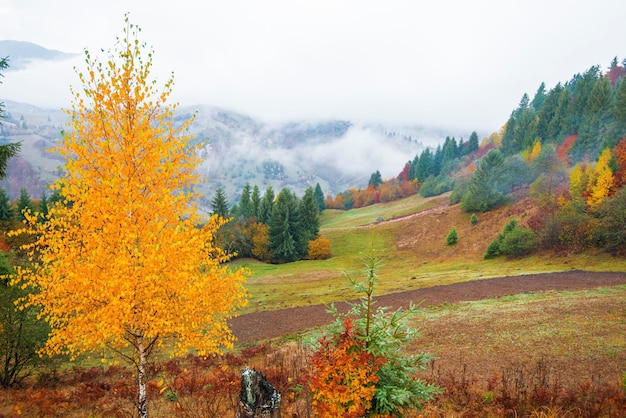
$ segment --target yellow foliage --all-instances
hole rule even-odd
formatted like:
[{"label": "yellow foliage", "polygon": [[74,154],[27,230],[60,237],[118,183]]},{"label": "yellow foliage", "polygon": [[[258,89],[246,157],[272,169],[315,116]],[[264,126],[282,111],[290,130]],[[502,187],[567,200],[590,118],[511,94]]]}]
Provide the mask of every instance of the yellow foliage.
[{"label": "yellow foliage", "polygon": [[530,153],[529,158],[529,162],[534,160],[538,155],[541,151],[542,148],[541,143],[538,139],[537,141],[535,141],[534,145]]},{"label": "yellow foliage", "polygon": [[492,133],[487,137],[483,138],[480,145],[481,147],[485,146],[490,143],[492,143],[497,146],[496,147],[500,148],[502,144],[502,137],[503,137],[506,130],[507,124],[508,123],[505,123],[498,132],[494,132]]},{"label": "yellow foliage", "polygon": [[314,260],[318,260],[327,259],[331,257],[331,243],[329,239],[323,236],[319,236],[315,239],[310,241],[309,243],[308,258]]},{"label": "yellow foliage", "polygon": [[587,177],[586,172],[580,164],[576,164],[576,166],[571,170],[570,175],[570,194],[573,201],[579,201],[583,199],[583,193],[586,188],[587,182]]},{"label": "yellow foliage", "polygon": [[610,167],[611,155],[610,149],[606,148],[601,154],[593,170],[587,187],[588,193],[587,202],[591,208],[595,208],[601,204],[607,197],[611,195],[615,181],[613,173]]},{"label": "yellow foliage", "polygon": [[270,258],[269,241],[269,226],[263,223],[254,223],[252,231],[252,245],[253,243],[252,253],[256,258],[262,261],[269,261],[271,257]]},{"label": "yellow foliage", "polygon": [[183,354],[192,346],[202,355],[218,351],[224,346],[232,346],[233,339],[226,322],[246,300],[244,283],[247,272],[242,269],[232,271],[222,263],[228,259],[222,250],[214,246],[213,236],[223,221],[215,216],[206,220],[199,214],[195,202],[198,196],[194,189],[199,177],[194,171],[199,161],[187,132],[191,119],[179,125],[174,122],[174,106],[166,104],[174,80],[170,78],[160,92],[149,78],[153,54],[142,55],[146,47],[127,35],[118,43],[108,62],[103,64],[86,53],[87,71],[78,75],[83,87],[73,92],[74,101],[69,113],[71,120],[59,146],[59,151],[67,161],[66,176],[55,185],[65,199],[65,204],[52,207],[46,222],[39,222],[31,215],[21,233],[36,234],[37,242],[26,246],[33,266],[19,268],[15,282],[38,289],[21,303],[42,306],[42,315],[53,328],[43,352],[50,354],[68,353],[72,358],[85,351],[106,346],[120,350],[132,345],[172,339],[176,353]]}]

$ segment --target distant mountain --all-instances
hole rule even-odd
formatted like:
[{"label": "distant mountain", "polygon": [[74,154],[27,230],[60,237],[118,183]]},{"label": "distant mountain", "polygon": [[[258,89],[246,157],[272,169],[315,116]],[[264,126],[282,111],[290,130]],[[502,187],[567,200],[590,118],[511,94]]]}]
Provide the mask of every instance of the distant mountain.
[{"label": "distant mountain", "polygon": [[[199,187],[204,195],[201,205],[205,210],[210,211],[210,201],[219,186],[225,190],[230,204],[237,203],[241,191],[246,182],[264,189],[270,184],[277,193],[285,186],[301,196],[306,187],[319,183],[325,193],[336,194],[353,187],[359,188],[366,187],[370,175],[378,169],[386,178],[397,176],[403,166],[427,145],[436,145],[447,134],[423,127],[393,128],[376,125],[358,125],[348,121],[334,120],[315,122],[292,122],[280,125],[269,125],[243,114],[211,106],[179,107],[176,118],[181,122],[196,114],[196,119],[189,129],[202,146],[201,155],[203,162],[198,170],[206,181]],[[43,109],[27,104],[5,101],[7,116],[0,126],[0,140],[22,143],[22,153],[9,162],[9,176],[0,183],[14,200],[18,196],[21,188],[25,187],[33,199],[38,199],[46,186],[62,175],[63,160],[58,154],[48,151],[59,141],[61,130],[66,128],[69,117],[60,110]]]},{"label": "distant mountain", "polygon": [[51,50],[30,42],[10,40],[0,40],[0,58],[9,57],[9,66],[8,71],[15,70],[19,70],[25,68],[30,62],[38,60],[51,61],[56,61],[68,59],[77,55],[56,50]]}]

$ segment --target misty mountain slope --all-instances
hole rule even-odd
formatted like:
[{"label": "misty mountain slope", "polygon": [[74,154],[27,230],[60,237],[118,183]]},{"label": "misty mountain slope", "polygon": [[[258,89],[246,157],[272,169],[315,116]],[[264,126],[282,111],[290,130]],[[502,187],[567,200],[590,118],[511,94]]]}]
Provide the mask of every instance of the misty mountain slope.
[{"label": "misty mountain slope", "polygon": [[30,42],[11,40],[0,40],[0,57],[9,57],[9,66],[6,71],[16,71],[24,68],[35,60],[52,61],[58,61],[68,59],[78,55],[55,50],[51,50]]},{"label": "misty mountain slope", "polygon": [[[246,181],[263,189],[270,185],[277,191],[286,186],[301,196],[306,187],[319,183],[325,193],[336,194],[352,187],[366,187],[371,174],[378,169],[384,177],[395,177],[406,163],[427,144],[433,144],[441,137],[439,132],[421,127],[396,129],[375,125],[358,125],[347,121],[291,122],[280,125],[267,124],[246,115],[215,107],[205,106],[192,106],[178,108],[175,118],[180,123],[195,115],[190,132],[201,146],[200,155],[203,161],[198,170],[205,180],[199,188],[204,195],[201,203],[204,210],[210,210],[210,201],[219,186],[225,190],[230,204],[235,204]],[[21,187],[26,187],[32,198],[39,198],[45,185],[58,178],[63,162],[57,154],[47,151],[55,146],[70,118],[60,110],[44,109],[21,103],[6,101],[6,118],[0,128],[0,139],[13,142],[22,141],[21,157],[10,162],[9,177],[2,183],[12,198],[17,198]]]},{"label": "misty mountain slope", "polygon": [[[219,186],[225,190],[231,204],[238,200],[238,195],[246,182],[264,188],[271,185],[276,192],[287,186],[300,196],[306,187],[319,183],[325,193],[335,194],[352,187],[365,187],[371,173],[377,170],[389,177],[397,175],[405,163],[424,147],[422,142],[410,134],[395,134],[380,127],[356,125],[348,121],[335,120],[316,122],[292,122],[281,125],[268,125],[242,114],[211,107],[202,106],[195,109],[197,117],[190,130],[203,145],[201,153],[203,161],[199,171],[208,180],[204,187],[205,193],[204,204],[208,205],[215,191]],[[191,108],[183,108],[180,113],[191,116]]]}]

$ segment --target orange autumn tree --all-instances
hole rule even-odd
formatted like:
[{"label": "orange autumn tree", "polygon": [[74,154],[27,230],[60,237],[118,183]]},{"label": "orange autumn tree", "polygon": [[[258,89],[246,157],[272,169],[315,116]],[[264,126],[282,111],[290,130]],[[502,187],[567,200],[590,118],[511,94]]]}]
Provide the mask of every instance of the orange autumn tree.
[{"label": "orange autumn tree", "polygon": [[366,342],[359,338],[358,331],[354,329],[352,319],[344,318],[342,331],[336,335],[325,335],[319,340],[320,346],[318,350],[313,353],[310,360],[314,371],[311,376],[310,384],[313,391],[314,406],[318,415],[323,418],[341,417],[350,418],[363,417],[371,407],[376,390],[375,384],[379,381],[376,373],[385,362],[384,357],[371,355],[367,350]]},{"label": "orange autumn tree", "polygon": [[137,405],[139,416],[147,417],[146,386],[146,368],[148,357],[167,340],[172,354],[182,355],[193,347],[200,356],[214,353],[232,345],[234,339],[225,322],[247,301],[244,286],[246,270],[233,271],[224,265],[225,253],[214,245],[214,235],[223,221],[216,216],[206,220],[198,212],[194,186],[200,180],[195,170],[199,160],[187,131],[191,119],[178,126],[174,118],[175,105],[166,104],[173,82],[171,77],[160,91],[150,76],[152,53],[137,38],[140,29],[126,21],[124,34],[103,64],[86,52],[87,71],[78,74],[83,87],[75,92],[68,129],[63,135],[58,149],[66,159],[66,175],[54,186],[64,197],[64,204],[53,207],[42,223],[39,214],[29,215],[23,233],[35,234],[37,241],[29,247],[31,265],[18,270],[14,282],[37,289],[21,304],[41,306],[41,314],[52,328],[43,354],[67,354],[73,359],[85,351],[116,352],[136,365],[138,386]]}]

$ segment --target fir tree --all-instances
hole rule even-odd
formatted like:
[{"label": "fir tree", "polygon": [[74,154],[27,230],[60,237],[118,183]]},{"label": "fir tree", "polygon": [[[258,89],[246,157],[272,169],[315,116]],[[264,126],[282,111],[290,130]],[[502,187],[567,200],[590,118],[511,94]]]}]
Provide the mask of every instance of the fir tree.
[{"label": "fir tree", "polygon": [[297,198],[289,189],[283,188],[279,194],[274,205],[269,223],[269,248],[271,253],[272,259],[279,263],[296,261],[302,258],[306,253],[306,248],[307,242],[303,242],[304,238],[303,230],[301,224]]},{"label": "fir tree", "polygon": [[[9,143],[7,144],[0,145],[0,179],[6,177],[8,166],[8,160],[18,154],[21,148],[21,143]],[[4,58],[0,58],[0,70],[1,71],[9,67],[7,57]],[[0,126],[2,121],[5,117],[4,103],[0,101]],[[4,75],[0,72],[0,84],[2,83],[1,78]]]},{"label": "fir tree", "polygon": [[516,138],[515,134],[516,130],[516,119],[512,113],[508,120],[502,137],[501,150],[502,154],[507,155],[511,155],[519,151],[516,145]]},{"label": "fir tree", "polygon": [[546,93],[545,84],[546,83],[542,82],[537,91],[533,99],[530,104],[531,108],[532,108],[536,111],[540,110],[546,98]]},{"label": "fir tree", "polygon": [[582,75],[576,75],[572,80],[570,85],[572,89],[572,95],[567,108],[567,115],[564,128],[563,135],[580,132],[586,106],[594,86],[601,77],[600,71],[598,66],[592,67]]},{"label": "fir tree", "polygon": [[44,189],[42,193],[39,205],[40,221],[45,221],[47,217],[49,209],[49,203],[47,194]]},{"label": "fir tree", "polygon": [[549,135],[548,129],[549,125],[555,116],[560,95],[563,88],[560,82],[557,86],[547,93],[537,114],[537,124],[536,128],[538,137],[541,138],[542,142],[554,142],[558,139]]},{"label": "fir tree", "polygon": [[603,142],[608,122],[607,118],[611,104],[612,92],[610,81],[606,78],[602,78],[594,82],[585,104],[582,115],[582,121],[579,126],[579,136],[571,151],[571,155],[574,161],[579,161],[586,155],[593,160],[600,154],[600,147]]},{"label": "fir tree", "polygon": [[428,177],[434,176],[435,177],[441,173],[443,160],[443,149],[440,143],[436,149],[435,153],[430,155],[432,156],[429,173],[427,177],[422,180],[426,181]]},{"label": "fir tree", "polygon": [[433,157],[432,153],[429,148],[425,148],[422,152],[419,158],[417,170],[417,177],[420,182],[424,182],[432,173],[433,163]]},{"label": "fir tree", "polygon": [[315,238],[319,233],[319,210],[315,198],[313,189],[309,186],[305,191],[299,205],[302,228],[304,236],[303,238],[307,243]]},{"label": "fir tree", "polygon": [[3,188],[0,188],[0,221],[10,221],[13,217],[13,210],[12,210],[9,197]]},{"label": "fir tree", "polygon": [[455,159],[457,155],[457,144],[455,138],[446,137],[442,151],[442,155],[441,170],[445,173],[449,166]]},{"label": "fir tree", "polygon": [[258,219],[260,205],[261,199],[260,191],[259,187],[255,184],[252,191],[250,206],[251,217],[254,217]]},{"label": "fir tree", "polygon": [[239,210],[239,215],[244,221],[252,216],[252,210],[251,193],[250,184],[246,183],[242,191],[240,199],[238,206]]},{"label": "fir tree", "polygon": [[25,220],[24,211],[27,210],[33,211],[33,207],[31,199],[26,189],[25,188],[21,188],[19,197],[17,203],[17,219],[21,222]]},{"label": "fir tree", "polygon": [[270,220],[273,208],[275,198],[275,194],[272,186],[267,186],[265,193],[261,200],[259,207],[258,217],[258,221],[262,223],[268,224]]},{"label": "fir tree", "polygon": [[318,210],[320,213],[325,209],[324,194],[319,183],[317,183],[315,187],[314,194],[315,200],[318,207]]},{"label": "fir tree", "polygon": [[622,138],[626,137],[626,78],[623,77],[617,84],[615,90],[613,99],[611,104],[610,111],[612,118],[612,122],[610,126],[608,135],[610,143],[604,144],[611,148],[613,148]]},{"label": "fir tree", "polygon": [[221,187],[216,190],[214,197],[211,202],[213,213],[216,214],[222,218],[228,218],[228,205],[224,191]]},{"label": "fir tree", "polygon": [[475,152],[478,151],[479,147],[479,140],[478,135],[475,130],[470,134],[469,140],[467,146],[467,154],[470,154]]},{"label": "fir tree", "polygon": [[471,177],[469,181],[468,190],[461,202],[461,208],[467,212],[479,211],[484,212],[488,211],[495,206],[504,202],[505,198],[505,194],[509,190],[503,190],[503,182],[502,175],[504,164],[504,158],[501,153],[495,150],[491,150],[481,159],[480,163]]},{"label": "fir tree", "polygon": [[547,131],[547,138],[554,140],[556,143],[560,143],[565,136],[574,132],[569,130],[567,122],[567,111],[571,97],[571,92],[569,86],[564,86],[560,91],[553,117],[548,124]]},{"label": "fir tree", "polygon": [[409,177],[411,181],[416,180],[420,181],[422,180],[418,178],[418,176],[419,155],[416,154],[413,160],[411,161],[411,165],[409,173]]},{"label": "fir tree", "polygon": [[369,181],[368,186],[372,186],[373,188],[377,188],[383,181],[380,171],[377,170],[376,172],[372,173],[372,174]]}]

